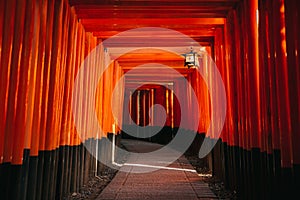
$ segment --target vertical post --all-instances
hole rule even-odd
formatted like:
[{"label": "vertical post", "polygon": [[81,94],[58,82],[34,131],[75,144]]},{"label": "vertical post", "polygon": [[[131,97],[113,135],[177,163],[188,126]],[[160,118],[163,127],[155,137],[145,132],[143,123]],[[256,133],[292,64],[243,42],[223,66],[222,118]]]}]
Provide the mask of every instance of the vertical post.
[{"label": "vertical post", "polygon": [[300,123],[299,125],[300,117],[300,61],[299,57],[300,51],[300,40],[299,36],[300,28],[299,22],[300,24],[299,16],[300,10],[297,0],[292,0],[288,1],[284,1],[285,13],[286,35],[288,74],[289,93],[290,107],[291,128],[292,146],[292,157],[294,185],[295,186],[293,190],[296,191],[299,189],[296,187],[300,185],[300,146],[298,143],[300,140]]},{"label": "vertical post", "polygon": [[[1,50],[0,77],[1,75],[0,84],[1,85],[0,92],[0,112],[2,113],[0,116],[0,163],[5,163],[4,158],[7,151],[5,147],[5,126],[7,118],[8,96],[9,89],[10,85],[10,75],[12,59],[12,53],[14,36],[14,32],[16,32],[15,27],[15,20],[16,4],[16,0],[6,1],[2,3],[5,7],[3,10],[3,29],[6,31],[1,32],[2,40],[1,46]],[[1,182],[1,186],[3,181],[4,186],[7,186],[4,180],[6,179],[2,178]],[[1,191],[4,195],[7,191],[2,191],[2,188],[6,187],[1,187]]]},{"label": "vertical post", "polygon": [[115,126],[116,126],[114,122],[112,125],[112,133],[113,131],[112,138],[112,154],[111,154],[112,156],[111,161],[112,159],[112,164],[115,164],[115,133],[116,135],[115,130]]}]

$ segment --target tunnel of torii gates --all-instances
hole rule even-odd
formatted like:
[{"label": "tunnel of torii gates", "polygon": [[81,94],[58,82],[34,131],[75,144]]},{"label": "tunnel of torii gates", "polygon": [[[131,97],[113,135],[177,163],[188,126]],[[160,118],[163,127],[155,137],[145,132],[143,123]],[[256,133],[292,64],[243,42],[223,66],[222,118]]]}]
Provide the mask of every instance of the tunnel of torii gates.
[{"label": "tunnel of torii gates", "polygon": [[[105,166],[96,160],[84,147],[87,142],[98,148],[98,153],[106,159],[110,159],[111,147],[100,145],[103,139],[116,135],[116,142],[122,138],[122,127],[131,127],[132,123],[150,128],[160,126],[162,130],[156,135],[146,140],[166,144],[175,136],[179,125],[189,134],[195,134],[195,139],[190,148],[197,153],[204,137],[218,142],[210,154],[211,168],[214,174],[223,180],[228,188],[236,190],[241,199],[258,199],[275,198],[281,195],[287,195],[299,188],[300,150],[300,105],[300,78],[299,53],[300,39],[299,6],[296,0],[221,0],[217,1],[193,0],[154,1],[144,0],[131,1],[57,0],[0,0],[0,172],[0,199],[60,199],[65,195],[77,191],[91,177],[101,173]],[[205,52],[200,57],[200,66],[208,67],[208,57],[212,57],[221,75],[226,93],[226,118],[221,136],[206,133],[212,119],[210,94],[208,90],[210,74],[201,75],[196,69],[183,66],[184,56],[161,49],[159,39],[151,44],[155,48],[143,50],[143,42],[135,43],[133,38],[124,38],[124,42],[108,48],[102,42],[120,32],[139,27],[162,27],[181,32],[205,47]],[[154,34],[164,38],[164,45],[179,49],[184,53],[189,51],[190,45],[162,33],[138,33],[139,41]],[[97,115],[97,123],[103,129],[101,133],[89,131],[87,107],[94,109]],[[97,45],[96,53],[90,56],[85,69],[89,75],[79,77],[83,84],[75,86],[77,75],[84,60]],[[72,102],[73,91],[77,86],[80,96],[93,96],[95,104]],[[117,115],[122,116],[125,109],[129,110],[133,123],[126,115],[116,123],[110,106],[112,101],[117,109]],[[157,63],[169,66],[177,71],[180,75],[168,75],[155,64],[149,66],[149,63]],[[123,74],[125,78],[119,94],[112,99],[112,92]],[[161,125],[161,116],[154,108],[159,103],[165,110],[166,121]],[[74,112],[82,126],[83,133],[79,134],[74,122]],[[136,67],[148,63],[145,67],[126,76],[127,72]],[[119,55],[120,48],[137,48],[123,55]],[[196,93],[197,104],[190,99],[191,88]],[[175,94],[176,90],[184,100],[180,105]],[[148,83],[134,89],[139,82]],[[100,71],[104,71],[100,79],[96,76]],[[97,84],[96,92],[89,86]],[[193,112],[198,109],[199,113],[198,119]],[[180,109],[189,111],[182,114]],[[181,123],[181,114],[183,119],[188,119]],[[127,97],[129,103],[123,103]]]}]

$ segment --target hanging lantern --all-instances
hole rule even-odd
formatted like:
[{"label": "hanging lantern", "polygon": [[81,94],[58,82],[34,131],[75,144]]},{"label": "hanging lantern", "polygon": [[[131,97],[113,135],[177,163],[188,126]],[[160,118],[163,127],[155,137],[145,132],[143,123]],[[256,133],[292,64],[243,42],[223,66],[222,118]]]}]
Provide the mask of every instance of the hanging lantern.
[{"label": "hanging lantern", "polygon": [[198,53],[197,55],[196,51],[195,53],[191,47],[191,51],[188,53],[182,55],[185,57],[184,66],[187,66],[188,68],[195,67],[199,67]]}]

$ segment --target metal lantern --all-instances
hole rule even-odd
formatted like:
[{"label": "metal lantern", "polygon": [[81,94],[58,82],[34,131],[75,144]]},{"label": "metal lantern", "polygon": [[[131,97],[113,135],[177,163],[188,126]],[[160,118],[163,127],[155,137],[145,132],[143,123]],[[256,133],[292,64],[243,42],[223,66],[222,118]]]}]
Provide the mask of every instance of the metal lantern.
[{"label": "metal lantern", "polygon": [[195,67],[199,67],[199,65],[198,54],[192,51],[194,50],[191,48],[191,51],[188,53],[182,55],[185,57],[184,66],[187,66],[188,68]]}]

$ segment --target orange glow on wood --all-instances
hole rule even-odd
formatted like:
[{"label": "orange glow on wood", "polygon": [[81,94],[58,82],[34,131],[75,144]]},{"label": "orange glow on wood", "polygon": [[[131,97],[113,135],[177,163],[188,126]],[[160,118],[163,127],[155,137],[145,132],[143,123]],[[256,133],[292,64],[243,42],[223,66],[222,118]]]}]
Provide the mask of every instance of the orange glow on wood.
[{"label": "orange glow on wood", "polygon": [[[24,147],[26,143],[25,136],[28,138],[27,142],[31,137],[31,133],[28,135],[26,135],[26,125],[28,105],[29,75],[32,59],[33,30],[34,20],[34,9],[35,3],[29,1],[26,5],[24,29],[24,40],[22,48],[21,60],[20,65],[20,72],[17,99],[16,114],[17,112],[15,122],[17,125],[15,129],[15,133],[14,138],[19,138],[14,142],[13,151],[13,155],[12,164],[22,164],[23,160],[23,155]],[[29,144],[27,144],[28,148]]]},{"label": "orange glow on wood", "polygon": [[36,77],[35,81],[36,83],[36,87],[34,99],[33,117],[32,122],[32,131],[34,136],[31,139],[31,144],[30,155],[33,156],[37,156],[38,154],[39,148],[39,144],[41,137],[40,138],[41,117],[42,113],[41,111],[42,107],[43,93],[43,81],[45,64],[44,59],[46,49],[46,45],[47,15],[47,11],[48,1],[44,1],[44,2],[39,4],[40,16],[40,22],[39,39],[38,44],[39,42],[38,51],[38,57],[36,66],[33,67],[37,68],[36,71]]},{"label": "orange glow on wood", "polygon": [[0,112],[2,113],[0,116],[0,163],[4,162],[4,156],[9,157],[11,155],[6,155],[5,140],[6,140],[5,127],[7,118],[8,94],[9,90],[10,74],[12,54],[13,42],[15,29],[14,31],[14,27],[15,21],[16,1],[14,0],[11,1],[5,2],[5,8],[3,13],[3,30],[3,34],[1,33],[3,43],[1,45],[1,58],[0,77],[1,75],[0,82],[1,86],[0,93]]},{"label": "orange glow on wood", "polygon": [[42,59],[44,63],[43,80],[43,88],[42,93],[43,91],[41,102],[42,100],[42,105],[41,110],[43,110],[42,114],[41,112],[40,134],[39,146],[39,150],[45,150],[46,136],[46,126],[48,110],[48,105],[49,99],[48,95],[49,91],[50,73],[51,58],[52,48],[52,34],[50,34],[51,30],[53,30],[54,6],[54,1],[52,0],[48,0],[47,11],[46,32],[46,37],[47,39],[45,45],[45,53],[44,58],[40,58]]},{"label": "orange glow on wood", "polygon": [[13,37],[14,37],[13,44],[11,62],[11,67],[9,85],[8,98],[7,111],[7,115],[5,131],[5,136],[4,147],[6,155],[4,155],[4,162],[11,162],[13,158],[16,159],[18,155],[14,156],[13,154],[14,148],[13,149],[15,143],[21,143],[22,138],[17,138],[16,128],[15,123],[16,125],[16,115],[17,101],[18,87],[20,75],[21,59],[23,40],[24,26],[25,20],[25,6],[26,8],[25,2],[16,4],[15,30]]},{"label": "orange glow on wood", "polygon": [[62,22],[63,12],[63,1],[55,1],[54,10],[54,16],[53,27],[56,31],[54,32],[52,40],[53,43],[51,57],[51,62],[49,66],[50,76],[49,85],[48,102],[47,106],[48,108],[47,113],[46,128],[45,133],[46,131],[45,142],[45,150],[51,150],[55,149],[59,132],[58,116],[57,116],[59,109],[59,101],[60,101],[59,97],[60,93],[59,88],[61,68],[62,68],[61,64],[62,44],[62,26],[63,20]]}]

